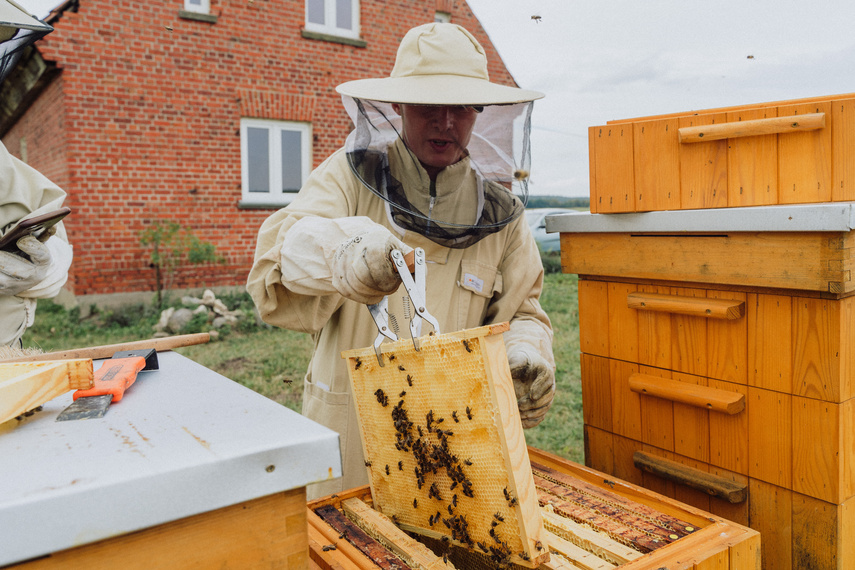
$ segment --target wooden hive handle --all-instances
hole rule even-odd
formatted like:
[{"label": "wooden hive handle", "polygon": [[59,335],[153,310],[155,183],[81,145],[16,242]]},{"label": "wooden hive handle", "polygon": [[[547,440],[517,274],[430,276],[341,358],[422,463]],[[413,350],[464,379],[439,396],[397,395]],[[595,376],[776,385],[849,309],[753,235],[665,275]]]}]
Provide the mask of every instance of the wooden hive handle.
[{"label": "wooden hive handle", "polygon": [[733,504],[744,502],[747,498],[747,485],[727,479],[660,457],[638,451],[633,454],[633,461],[636,468],[689,487],[703,491],[709,494],[723,499]]},{"label": "wooden hive handle", "polygon": [[629,386],[632,391],[641,394],[669,400],[730,415],[734,415],[745,409],[745,398],[743,394],[674,380],[636,373],[629,376]]},{"label": "wooden hive handle", "polygon": [[738,300],[718,299],[699,297],[692,297],[662,294],[634,292],[627,295],[627,306],[632,309],[674,313],[711,318],[733,320],[741,318],[745,313],[745,301]]},{"label": "wooden hive handle", "polygon": [[800,131],[817,130],[825,127],[825,113],[814,113],[810,114],[797,115],[750,120],[680,128],[678,130],[678,138],[680,143],[693,143],[732,138],[785,133]]}]

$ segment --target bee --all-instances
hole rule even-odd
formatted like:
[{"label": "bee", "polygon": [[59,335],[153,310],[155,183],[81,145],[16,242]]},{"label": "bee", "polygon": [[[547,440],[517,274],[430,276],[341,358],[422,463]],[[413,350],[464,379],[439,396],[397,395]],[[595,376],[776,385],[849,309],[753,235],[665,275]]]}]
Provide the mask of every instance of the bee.
[{"label": "bee", "polygon": [[414,498],[413,501],[413,506],[414,508],[418,508],[418,503],[416,498]]},{"label": "bee", "polygon": [[367,467],[371,467],[372,463],[369,461],[364,461],[365,466]]},{"label": "bee", "polygon": [[358,357],[356,357],[355,362],[355,370],[359,370],[360,366],[361,368],[362,363],[361,359]]},{"label": "bee", "polygon": [[347,535],[347,531],[345,530],[346,531],[342,531],[339,536],[340,539],[346,539]]},{"label": "bee", "polygon": [[166,25],[164,26],[167,31],[171,32],[173,31],[173,27],[168,25]]},{"label": "bee", "polygon": [[408,374],[406,378],[406,380],[408,384],[408,386],[412,386],[412,376]]},{"label": "bee", "polygon": [[468,466],[471,466],[473,464],[471,460],[470,459],[466,459],[465,461],[464,459],[464,464]]},{"label": "bee", "polygon": [[459,423],[459,420],[457,416],[457,412],[456,411],[452,411],[452,417],[455,423]]},{"label": "bee", "polygon": [[467,352],[470,353],[472,352],[472,349],[469,341],[464,339],[462,342]]},{"label": "bee", "polygon": [[504,517],[498,512],[493,515],[496,520],[500,522],[504,522]]},{"label": "bee", "polygon": [[452,515],[454,514],[453,507],[450,505],[448,505],[447,509],[450,515]]},{"label": "bee", "polygon": [[334,544],[330,544],[328,545],[324,545],[322,548],[323,552],[324,551],[336,550],[336,546]]},{"label": "bee", "polygon": [[405,396],[406,395],[406,391],[402,391],[399,395],[400,398],[401,396],[401,398]]},{"label": "bee", "polygon": [[399,471],[402,471],[403,469],[403,462],[401,461],[398,462],[398,467]]},{"label": "bee", "polygon": [[543,550],[543,546],[541,540],[540,542],[539,540],[535,542],[535,548],[539,551]]},{"label": "bee", "polygon": [[455,493],[452,498],[452,504],[455,508],[457,505],[457,496]]},{"label": "bee", "polygon": [[524,552],[521,552],[519,555],[523,560],[528,561],[530,560],[530,556]]},{"label": "bee", "polygon": [[390,354],[389,353],[388,358],[390,362],[395,360],[396,356],[394,354]]},{"label": "bee", "polygon": [[390,475],[390,471],[388,463],[385,467],[385,471],[387,475]]},{"label": "bee", "polygon": [[487,552],[488,550],[487,546],[481,542],[476,542],[477,545],[482,551]]},{"label": "bee", "polygon": [[397,526],[399,523],[397,516],[393,514],[391,517],[392,522]]},{"label": "bee", "polygon": [[531,19],[537,23],[540,23],[542,19],[543,18],[539,15],[533,15],[532,14]]},{"label": "bee", "polygon": [[467,406],[466,409],[466,414],[468,419],[471,420],[472,420],[472,413],[470,407]]},{"label": "bee", "polygon": [[516,506],[517,500],[516,498],[512,498],[509,502],[509,506],[512,507]]},{"label": "bee", "polygon": [[404,371],[406,370],[404,366],[403,365],[399,365],[398,368],[400,371]]},{"label": "bee", "polygon": [[515,179],[516,180],[520,182],[521,182],[529,177],[529,172],[525,170],[516,170],[513,175]]},{"label": "bee", "polygon": [[504,489],[503,487],[503,492],[505,499],[509,501],[510,499],[510,494],[506,486]]}]

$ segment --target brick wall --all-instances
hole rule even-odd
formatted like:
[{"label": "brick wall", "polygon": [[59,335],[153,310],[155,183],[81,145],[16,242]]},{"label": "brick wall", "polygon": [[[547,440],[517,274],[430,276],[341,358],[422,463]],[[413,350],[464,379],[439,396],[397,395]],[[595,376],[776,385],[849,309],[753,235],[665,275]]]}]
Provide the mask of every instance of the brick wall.
[{"label": "brick wall", "polygon": [[139,241],[139,232],[154,220],[174,220],[193,229],[201,239],[214,243],[227,264],[188,267],[176,273],[175,288],[243,285],[251,263],[257,229],[272,209],[241,209],[240,117],[312,121],[314,166],[341,145],[352,126],[333,87],[346,80],[389,75],[400,39],[410,27],[432,21],[435,9],[450,10],[453,19],[477,36],[489,54],[491,80],[512,85],[513,81],[466,2],[449,0],[361,1],[362,47],[303,38],[304,2],[291,0],[211,0],[211,13],[218,17],[215,23],[179,18],[183,0],[80,0],[78,13],[65,12],[39,48],[45,59],[56,62],[63,72],[3,139],[10,151],[19,156],[20,138],[26,139],[28,162],[66,189],[74,212],[65,224],[76,253],[68,288],[77,295],[154,290],[154,272]]}]

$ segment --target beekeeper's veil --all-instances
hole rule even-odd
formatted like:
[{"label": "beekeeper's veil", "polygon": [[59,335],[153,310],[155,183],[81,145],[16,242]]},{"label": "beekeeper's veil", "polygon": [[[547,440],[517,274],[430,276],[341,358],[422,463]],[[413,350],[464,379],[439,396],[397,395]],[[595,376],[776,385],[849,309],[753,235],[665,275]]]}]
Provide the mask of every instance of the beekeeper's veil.
[{"label": "beekeeper's veil", "polygon": [[28,14],[26,10],[10,0],[0,0],[0,84],[17,62],[25,48],[52,31],[52,27]]},{"label": "beekeeper's veil", "polygon": [[[411,29],[402,40],[391,77],[351,81],[336,87],[356,128],[345,142],[350,168],[366,187],[386,201],[391,220],[398,227],[418,233],[441,245],[456,248],[466,247],[497,231],[522,214],[527,201],[530,165],[530,120],[533,101],[542,97],[542,93],[491,83],[488,76],[486,55],[481,45],[467,30],[455,24],[433,23]],[[393,103],[411,105],[470,107],[477,111],[477,118],[463,160],[447,169],[455,173],[432,184],[426,170],[417,167],[418,159],[403,141],[401,117],[393,110]]]}]

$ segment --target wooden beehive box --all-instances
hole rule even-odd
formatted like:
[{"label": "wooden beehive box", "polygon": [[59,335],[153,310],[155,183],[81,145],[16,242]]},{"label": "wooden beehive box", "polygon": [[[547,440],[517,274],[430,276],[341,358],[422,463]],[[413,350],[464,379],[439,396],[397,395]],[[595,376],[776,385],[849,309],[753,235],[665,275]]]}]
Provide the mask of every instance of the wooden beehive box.
[{"label": "wooden beehive box", "polygon": [[534,567],[543,560],[543,525],[538,511],[535,489],[502,335],[509,326],[505,323],[453,333],[420,337],[418,351],[410,338],[382,345],[382,367],[372,347],[345,352],[354,395],[374,506],[401,528],[434,538],[444,538],[503,560]]},{"label": "wooden beehive box", "polygon": [[[539,570],[591,569],[659,570],[665,568],[693,568],[709,570],[757,570],[760,566],[760,536],[757,532],[607,475],[530,447],[529,453],[540,506],[539,513],[546,528],[543,548],[550,550],[550,559],[539,566]],[[372,496],[367,486],[311,502],[308,506],[309,542],[313,568],[332,569],[454,568],[469,570],[501,567],[486,556],[422,537],[420,543],[403,533],[387,518],[372,508]]]},{"label": "wooden beehive box", "polygon": [[605,125],[589,127],[589,145],[591,213],[608,213],[826,202],[855,200],[855,94],[849,94],[611,121]]}]

